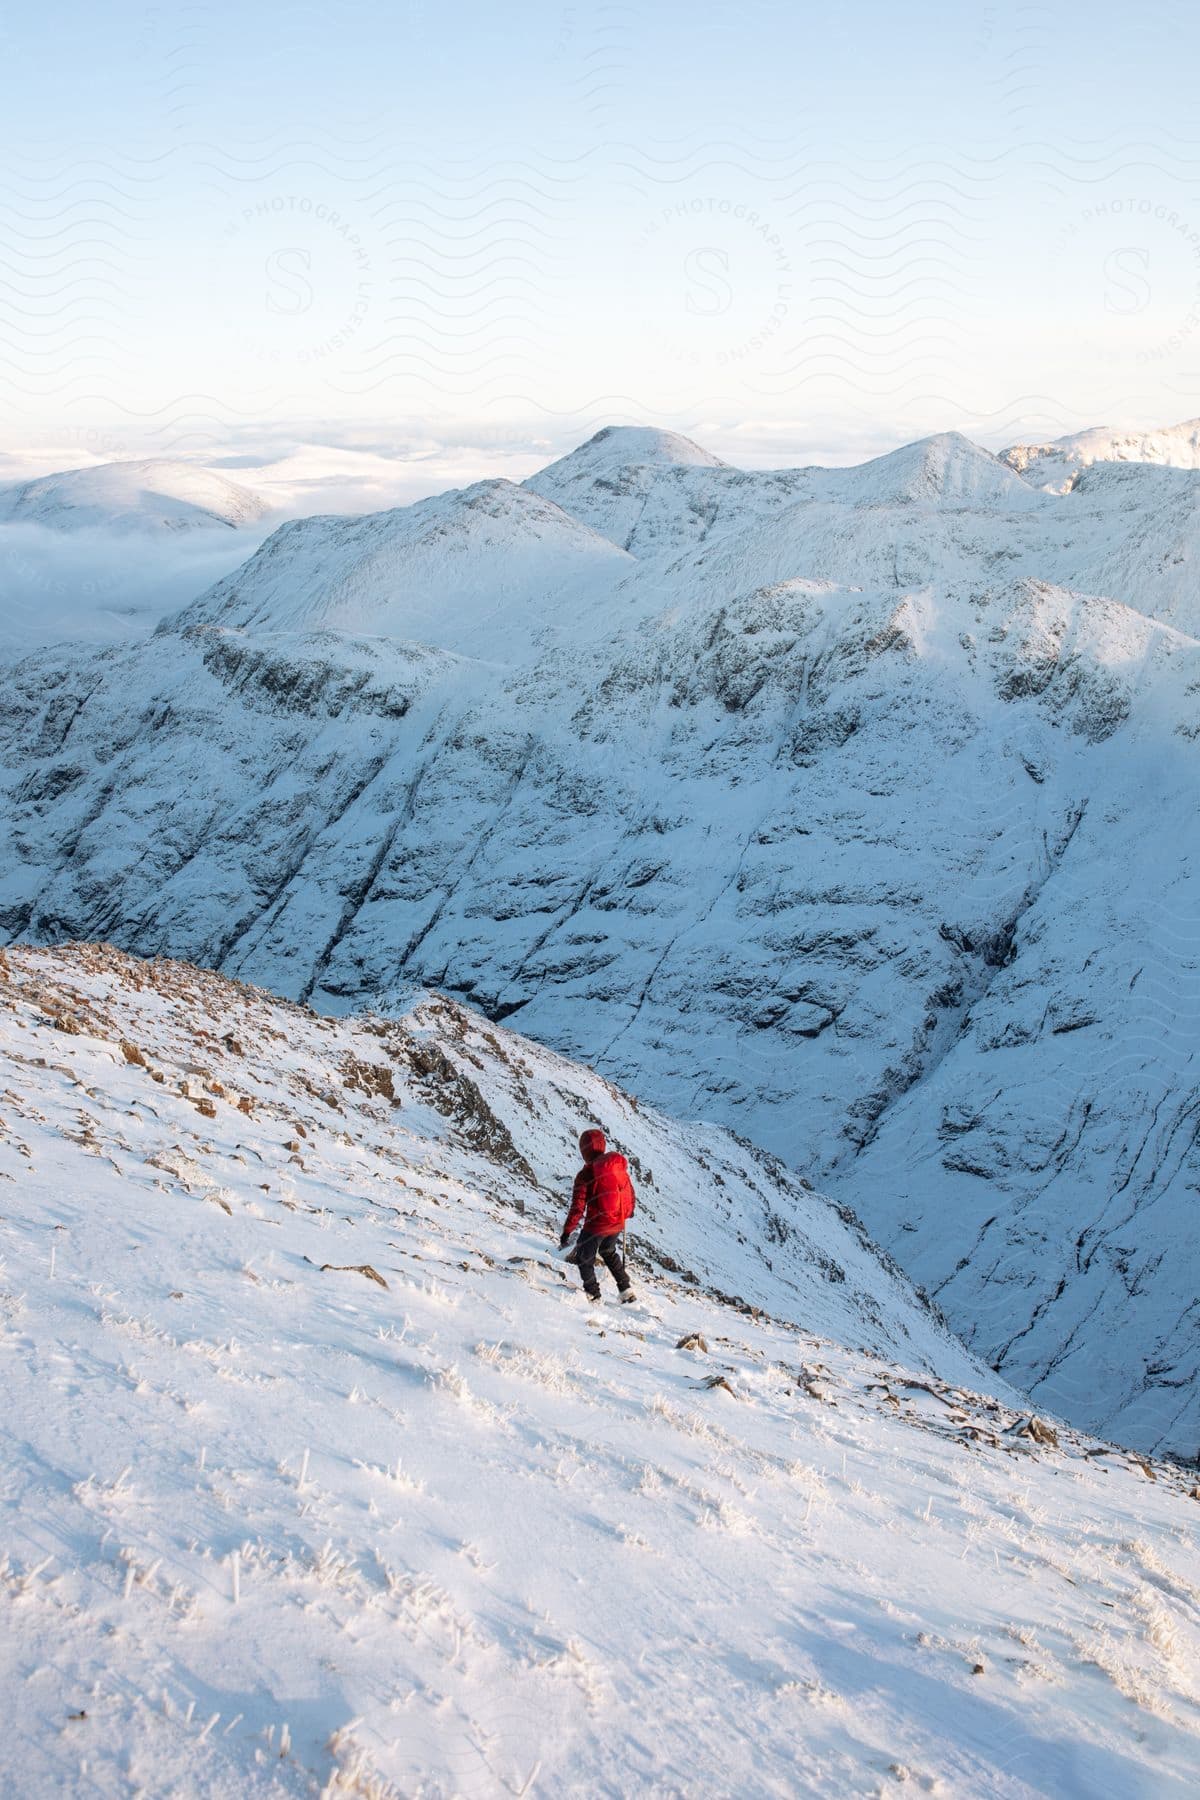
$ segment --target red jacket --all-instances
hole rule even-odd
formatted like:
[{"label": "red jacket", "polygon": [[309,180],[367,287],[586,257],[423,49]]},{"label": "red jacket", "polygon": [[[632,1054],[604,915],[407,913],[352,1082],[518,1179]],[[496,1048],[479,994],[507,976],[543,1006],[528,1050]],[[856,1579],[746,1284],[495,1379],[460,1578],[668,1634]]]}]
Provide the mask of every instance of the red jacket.
[{"label": "red jacket", "polygon": [[583,1133],[580,1143],[585,1160],[574,1181],[572,1200],[563,1233],[564,1240],[582,1220],[584,1235],[609,1236],[620,1232],[635,1210],[636,1198],[625,1157],[619,1153],[606,1151],[604,1135],[596,1129]]}]

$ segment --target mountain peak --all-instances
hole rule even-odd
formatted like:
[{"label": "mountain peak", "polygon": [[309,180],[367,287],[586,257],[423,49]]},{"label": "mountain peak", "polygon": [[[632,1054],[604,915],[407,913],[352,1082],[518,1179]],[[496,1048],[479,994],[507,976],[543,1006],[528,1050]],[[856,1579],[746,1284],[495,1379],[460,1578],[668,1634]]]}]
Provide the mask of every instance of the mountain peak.
[{"label": "mountain peak", "polygon": [[571,514],[638,556],[678,547],[680,521],[689,542],[703,526],[704,506],[695,506],[696,489],[722,488],[743,481],[742,474],[684,436],[658,428],[613,426],[602,429],[575,450],[529,477],[524,488],[562,506]]},{"label": "mountain peak", "polygon": [[657,427],[609,426],[603,428],[567,455],[539,471],[539,477],[552,473],[563,474],[642,464],[669,465],[706,468],[723,468],[728,466],[720,459],[683,435]]},{"label": "mountain peak", "polygon": [[1008,503],[1029,497],[1029,488],[1013,468],[962,434],[952,430],[922,438],[859,466],[853,472],[862,490],[862,498],[870,504],[901,504],[921,501],[968,504],[984,502]]}]

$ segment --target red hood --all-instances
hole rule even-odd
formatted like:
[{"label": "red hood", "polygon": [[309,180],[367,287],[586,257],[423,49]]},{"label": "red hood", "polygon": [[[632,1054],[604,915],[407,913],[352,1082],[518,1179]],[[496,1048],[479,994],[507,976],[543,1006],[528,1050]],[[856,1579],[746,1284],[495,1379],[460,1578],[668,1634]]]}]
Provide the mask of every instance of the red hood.
[{"label": "red hood", "polygon": [[585,1162],[592,1162],[605,1153],[606,1146],[606,1140],[603,1132],[595,1128],[590,1128],[582,1133],[579,1142],[580,1151],[584,1158]]}]

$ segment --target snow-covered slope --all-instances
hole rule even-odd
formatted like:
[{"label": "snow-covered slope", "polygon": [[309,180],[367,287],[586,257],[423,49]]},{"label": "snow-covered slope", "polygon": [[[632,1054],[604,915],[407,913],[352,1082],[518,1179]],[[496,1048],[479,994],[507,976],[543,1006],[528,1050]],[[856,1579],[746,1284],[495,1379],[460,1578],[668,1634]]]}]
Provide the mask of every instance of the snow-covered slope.
[{"label": "snow-covered slope", "polygon": [[[992,1381],[848,1212],[815,1193],[780,1162],[715,1126],[670,1121],[593,1072],[482,1018],[442,995],[422,995],[403,1017],[332,1020],[191,965],[133,959],[109,946],[73,945],[50,951],[17,946],[0,953],[6,1058],[16,1060],[34,1090],[33,1042],[51,1062],[80,1051],[110,1089],[127,1044],[136,1046],[154,1071],[174,1070],[163,1095],[176,1132],[195,1108],[242,1128],[234,1113],[261,1121],[261,1107],[352,1131],[359,1157],[375,1138],[411,1169],[456,1149],[475,1153],[474,1176],[502,1206],[531,1211],[554,1247],[578,1164],[578,1133],[597,1121],[629,1159],[639,1193],[634,1234],[641,1267],[673,1269],[683,1282],[815,1327],[845,1344],[962,1383]],[[153,1099],[145,1065],[133,1057],[134,1088]],[[288,1192],[290,1164],[281,1156],[278,1169]],[[87,1044],[63,1044],[82,1033]]]},{"label": "snow-covered slope", "polygon": [[316,517],[283,525],[241,568],[168,623],[173,631],[198,623],[281,631],[328,628],[374,636],[413,638],[468,653],[510,654],[548,625],[578,633],[587,629],[591,600],[608,595],[630,559],[606,538],[571,518],[556,505],[503,480],[485,482],[406,507],[364,517]]},{"label": "snow-covered slope", "polygon": [[823,471],[823,487],[856,505],[892,505],[925,504],[947,508],[1025,508],[1036,504],[1021,477],[995,457],[957,432],[947,432],[919,441],[847,471]]},{"label": "snow-covered slope", "polygon": [[217,472],[182,460],[155,459],[144,461],[122,461],[67,471],[0,487],[0,522],[21,521],[69,531],[84,529],[169,533],[222,527],[235,529],[255,524],[270,513],[270,504],[255,492]]},{"label": "snow-covered slope", "polygon": [[370,519],[293,524],[144,645],[87,657],[47,651],[10,672],[0,743],[5,793],[0,926],[8,937],[106,936],[140,952],[182,954],[332,1009],[400,1003],[419,985],[447,987],[674,1110],[733,1125],[851,1203],[899,1259],[942,1293],[956,1329],[1014,1381],[1087,1426],[1192,1455],[1200,1441],[1200,1363],[1190,1311],[1200,1277],[1194,1215],[1200,962],[1196,787],[1200,716],[1200,601],[1187,573],[1200,473],[1098,464],[1066,495],[1047,494],[952,433],[849,470],[752,476],[659,444],[651,458],[616,432],[521,489],[497,482]]},{"label": "snow-covered slope", "polygon": [[[5,1368],[0,1668],[10,1704],[0,1748],[0,1783],[14,1795],[180,1793],[212,1800],[311,1795],[857,1794],[913,1787],[948,1797],[1189,1793],[1200,1724],[1200,1603],[1194,1474],[1132,1458],[974,1390],[971,1365],[831,1208],[718,1132],[673,1126],[586,1073],[435,998],[401,1021],[329,1022],[192,969],[85,947],[1,956],[0,1346]],[[551,1248],[576,1127],[597,1113],[637,1160],[636,1307],[589,1310]],[[764,1207],[774,1212],[773,1266],[746,1238]],[[668,1244],[700,1277],[655,1262]],[[746,1308],[769,1293],[791,1320]],[[734,1280],[747,1293],[721,1301],[709,1289]]]},{"label": "snow-covered slope", "polygon": [[1143,432],[1122,431],[1101,425],[1045,443],[1017,443],[1000,453],[1002,460],[1037,486],[1056,492],[1068,491],[1081,470],[1097,463],[1120,462],[1161,465],[1190,470],[1200,469],[1200,420],[1194,419],[1169,427]]}]

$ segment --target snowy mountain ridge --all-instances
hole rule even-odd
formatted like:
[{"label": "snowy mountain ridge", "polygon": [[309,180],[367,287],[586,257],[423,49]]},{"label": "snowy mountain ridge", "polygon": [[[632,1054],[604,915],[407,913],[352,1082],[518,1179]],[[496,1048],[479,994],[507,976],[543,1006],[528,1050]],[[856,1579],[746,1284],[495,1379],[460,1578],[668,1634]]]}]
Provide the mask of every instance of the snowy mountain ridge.
[{"label": "snowy mountain ridge", "polygon": [[1127,463],[1157,465],[1193,470],[1200,467],[1200,419],[1193,419],[1170,427],[1144,432],[1122,431],[1101,425],[1045,443],[1016,444],[1000,452],[1001,459],[1036,485],[1052,492],[1067,492],[1078,479],[1081,471],[1098,463]]},{"label": "snowy mountain ridge", "polygon": [[984,1359],[1048,1409],[1122,1440],[1194,1457],[1200,1444],[1200,1358],[1196,1335],[1200,940],[1195,782],[1200,725],[1200,610],[1194,580],[1200,472],[1094,463],[1067,494],[1048,493],[952,432],[852,469],[752,473],[614,429],[519,488],[490,482],[368,519],[300,521],[274,534],[242,568],[168,620],[149,642],[92,654],[47,649],[12,669],[0,754],[8,801],[0,925],[7,938],[106,937],[140,953],[182,955],[332,1011],[405,1004],[416,989],[447,988],[669,1109],[733,1126],[853,1208]]},{"label": "snowy mountain ridge", "polygon": [[[13,1709],[0,1748],[0,1780],[14,1793],[189,1793],[205,1800],[590,1793],[737,1794],[923,1791],[947,1797],[1124,1794],[1137,1800],[1191,1790],[1200,1717],[1200,1596],[1193,1553],[1196,1475],[1091,1441],[973,1383],[976,1367],[829,1204],[720,1130],[672,1125],[591,1074],[435,996],[402,1019],[325,1019],[204,971],[83,945],[1,953],[0,1336],[6,1392],[0,1660]],[[553,1248],[578,1126],[599,1118],[629,1153],[641,1196],[632,1231],[639,1306],[589,1309]]]}]

